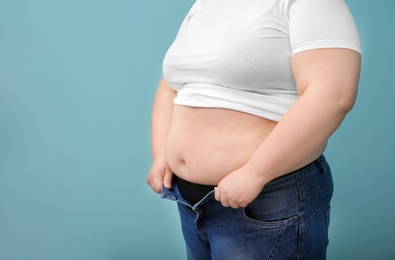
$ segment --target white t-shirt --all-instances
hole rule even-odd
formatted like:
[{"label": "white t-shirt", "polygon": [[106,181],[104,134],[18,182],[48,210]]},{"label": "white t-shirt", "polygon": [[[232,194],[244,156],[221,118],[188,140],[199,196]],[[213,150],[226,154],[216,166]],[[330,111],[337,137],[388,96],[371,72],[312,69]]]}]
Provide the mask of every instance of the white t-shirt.
[{"label": "white t-shirt", "polygon": [[291,71],[290,62],[291,55],[303,51],[321,48],[346,48],[360,52],[360,44],[357,30],[352,16],[344,0],[196,0],[183,22],[175,40],[167,52],[163,62],[163,74],[166,81],[177,93],[174,103],[178,105],[230,109],[245,112],[276,121],[280,120],[298,96],[295,82]]}]

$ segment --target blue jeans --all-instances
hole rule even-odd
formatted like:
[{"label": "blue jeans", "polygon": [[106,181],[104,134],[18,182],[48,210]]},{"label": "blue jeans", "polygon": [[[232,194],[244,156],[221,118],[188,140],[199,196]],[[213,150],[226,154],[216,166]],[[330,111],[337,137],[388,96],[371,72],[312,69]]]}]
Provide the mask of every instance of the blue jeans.
[{"label": "blue jeans", "polygon": [[257,198],[246,207],[237,209],[223,207],[214,197],[214,191],[209,192],[205,197],[193,206],[183,198],[178,190],[177,181],[174,180],[172,190],[163,189],[161,197],[172,200],[177,201],[188,258],[197,260],[214,259],[228,260],[233,259],[247,260],[264,259],[275,259],[282,260],[287,259],[318,260],[325,259],[328,240],[328,231],[330,212],[330,203],[333,191],[333,183],[330,169],[324,157],[323,155],[310,164],[298,170],[273,180],[267,184]]}]

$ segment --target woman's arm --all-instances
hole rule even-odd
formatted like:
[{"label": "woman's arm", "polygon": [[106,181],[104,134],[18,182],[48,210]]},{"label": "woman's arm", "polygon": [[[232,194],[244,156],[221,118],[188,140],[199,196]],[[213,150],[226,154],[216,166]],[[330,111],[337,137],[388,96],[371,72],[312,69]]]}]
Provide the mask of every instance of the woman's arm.
[{"label": "woman's arm", "polygon": [[171,123],[174,104],[173,105],[173,100],[177,93],[167,84],[163,78],[162,79],[159,84],[154,100],[152,115],[151,132],[151,139],[153,162],[147,177],[147,182],[155,192],[160,193],[163,185],[169,188],[171,187],[172,173],[168,165],[166,157],[166,142]]},{"label": "woman's arm", "polygon": [[324,149],[328,139],[341,123],[345,116],[353,107],[356,97],[360,71],[361,59],[360,54],[354,51],[346,49],[318,49],[295,54],[292,58],[291,64],[299,95],[297,100],[274,129],[255,152],[246,165],[230,174],[221,181],[216,189],[215,198],[225,206],[238,207],[244,207],[258,195],[266,183],[280,176],[302,167],[319,156]]}]

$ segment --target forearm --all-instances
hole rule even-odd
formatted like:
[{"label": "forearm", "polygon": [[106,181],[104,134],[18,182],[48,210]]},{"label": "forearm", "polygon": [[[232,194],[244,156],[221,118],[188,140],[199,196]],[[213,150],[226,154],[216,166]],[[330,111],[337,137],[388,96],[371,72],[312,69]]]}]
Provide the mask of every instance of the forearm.
[{"label": "forearm", "polygon": [[328,139],[341,123],[349,109],[345,108],[329,95],[325,92],[321,92],[316,88],[311,88],[311,91],[306,91],[294,104],[270,134],[252,156],[247,165],[251,170],[259,176],[264,184],[280,176],[302,167],[316,158],[324,149]]},{"label": "forearm", "polygon": [[151,131],[151,141],[152,155],[154,159],[162,158],[163,159],[165,158],[166,150],[166,141],[169,131],[171,123],[174,104],[173,105],[173,100],[176,95],[176,92],[170,88],[163,78],[158,87],[154,100],[152,112]]}]

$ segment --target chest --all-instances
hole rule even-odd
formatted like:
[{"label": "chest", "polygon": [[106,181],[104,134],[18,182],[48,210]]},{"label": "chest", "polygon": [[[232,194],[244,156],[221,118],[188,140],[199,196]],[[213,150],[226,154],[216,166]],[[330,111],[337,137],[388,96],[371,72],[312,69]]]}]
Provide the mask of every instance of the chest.
[{"label": "chest", "polygon": [[[214,1],[198,0],[187,15],[182,25],[175,41],[169,49],[164,60],[164,72],[170,74],[170,80],[189,80],[212,84],[219,84],[235,88],[241,88],[251,91],[260,91],[263,82],[269,86],[281,85],[283,81],[289,82],[292,78],[290,67],[290,58],[291,54],[288,30],[288,25],[285,8],[280,1],[271,0],[267,1],[248,0],[240,1],[218,0]],[[171,73],[176,73],[180,78],[171,78]]]}]

